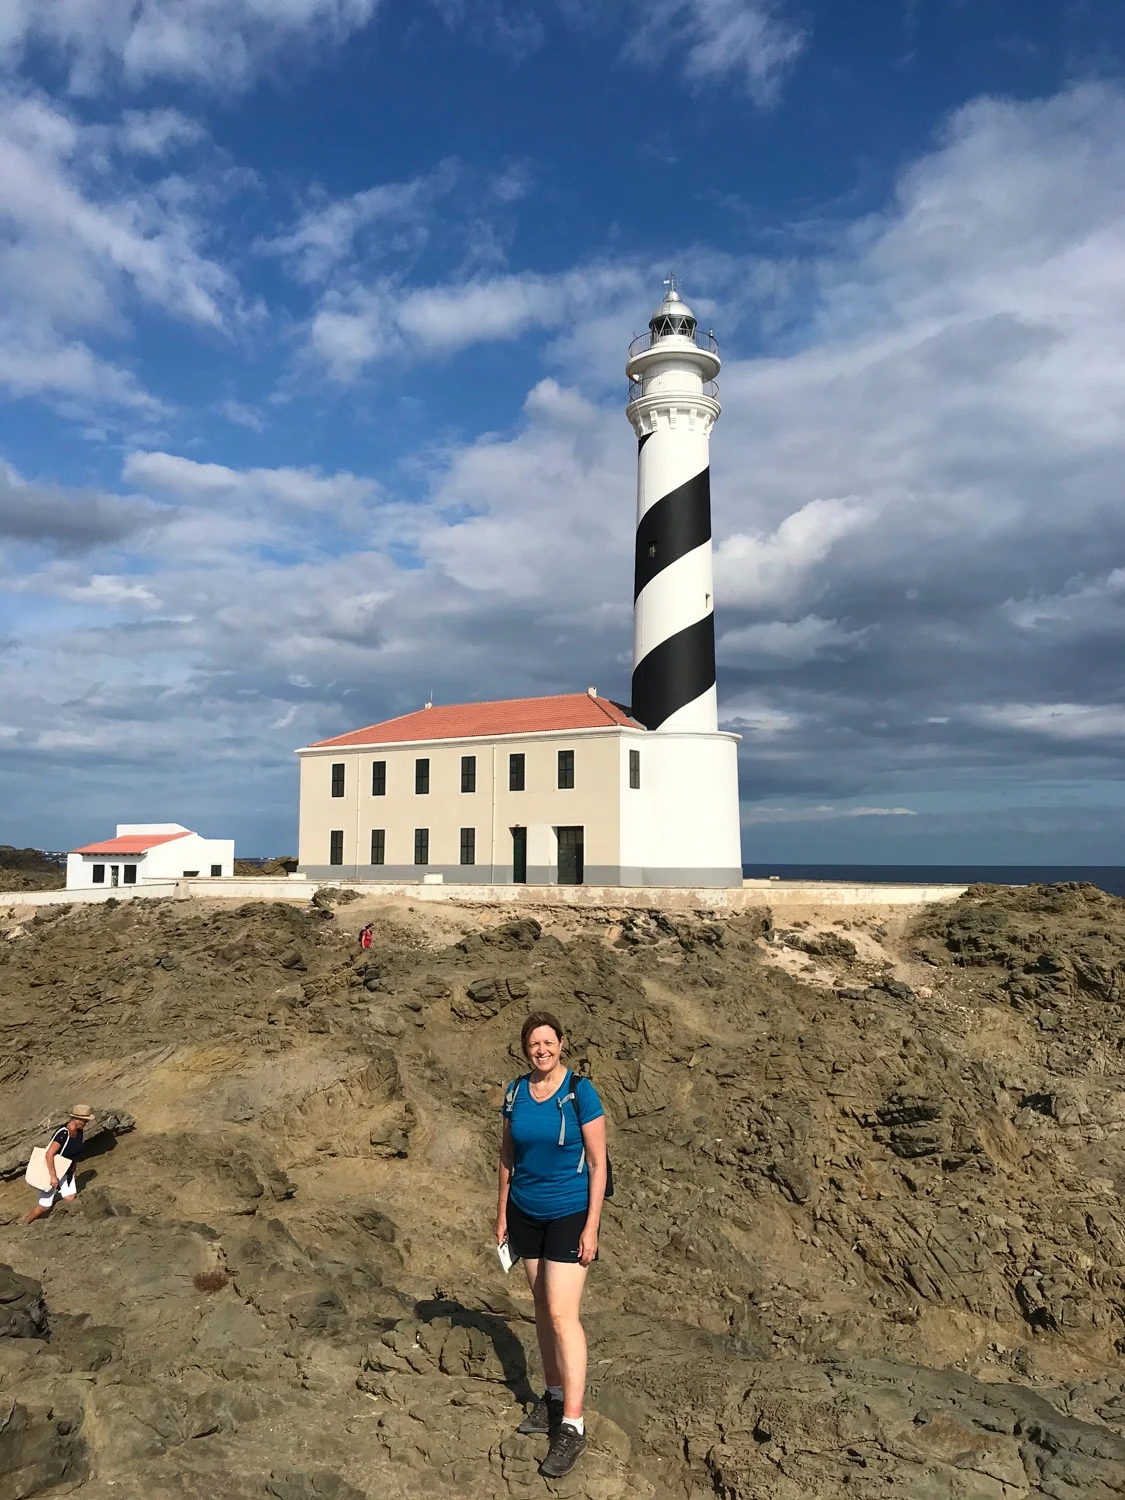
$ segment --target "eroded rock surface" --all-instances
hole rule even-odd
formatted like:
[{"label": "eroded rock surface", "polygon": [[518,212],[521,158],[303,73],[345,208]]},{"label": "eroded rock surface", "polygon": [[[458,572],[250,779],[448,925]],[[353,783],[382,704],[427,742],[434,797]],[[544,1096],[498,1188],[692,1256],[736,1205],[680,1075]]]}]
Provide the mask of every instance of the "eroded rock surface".
[{"label": "eroded rock surface", "polygon": [[[28,1190],[16,1179],[0,1189],[0,1500],[57,1492],[167,1500],[348,1500],[540,1494],[543,1442],[513,1433],[541,1381],[526,1289],[500,1274],[490,1240],[500,1087],[520,1070],[518,1028],[528,1009],[549,1006],[565,1019],[575,1066],[591,1073],[608,1108],[616,1184],[588,1294],[591,1451],[555,1492],[579,1500],[869,1500],[895,1494],[915,1500],[1100,1500],[1125,1495],[1125,904],[1085,886],[1011,892],[988,887],[915,918],[814,913],[776,928],[765,911],[740,915],[547,911],[527,916],[369,900],[206,908],[163,901],[12,914],[0,923],[0,1156],[14,1163],[78,1093],[91,1099],[105,1128],[81,1163],[78,1199],[25,1230]],[[370,920],[376,943],[361,953],[355,932]]]}]

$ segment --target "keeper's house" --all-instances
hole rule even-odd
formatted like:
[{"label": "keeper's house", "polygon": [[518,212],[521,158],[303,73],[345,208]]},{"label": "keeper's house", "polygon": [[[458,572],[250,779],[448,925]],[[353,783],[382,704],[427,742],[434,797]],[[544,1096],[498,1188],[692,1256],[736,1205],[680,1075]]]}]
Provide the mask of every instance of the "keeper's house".
[{"label": "keeper's house", "polygon": [[649,732],[621,707],[590,689],[585,693],[472,704],[433,706],[298,750],[301,761],[299,871],[311,877],[398,882],[440,878],[448,882],[722,887],[742,884],[738,826],[725,817],[726,759],[733,761],[735,736],[716,735],[716,766],[700,765],[697,735]]},{"label": "keeper's house", "polygon": [[67,860],[67,889],[101,889],[120,886],[128,887],[153,880],[167,880],[185,877],[232,877],[234,861],[234,840],[206,839],[177,823],[117,824],[116,837],[70,851]]}]

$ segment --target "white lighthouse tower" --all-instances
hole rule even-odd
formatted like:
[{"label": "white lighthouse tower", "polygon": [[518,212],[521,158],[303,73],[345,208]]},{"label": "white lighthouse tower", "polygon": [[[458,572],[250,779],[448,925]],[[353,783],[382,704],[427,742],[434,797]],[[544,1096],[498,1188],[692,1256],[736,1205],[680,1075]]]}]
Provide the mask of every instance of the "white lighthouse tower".
[{"label": "white lighthouse tower", "polygon": [[741,859],[736,736],[718,731],[711,527],[709,437],[720,412],[716,380],[721,364],[713,334],[700,334],[695,317],[669,277],[665,298],[649,320],[649,331],[631,343],[626,370],[630,385],[627,415],[638,437],[638,471],[631,715],[651,733],[648,757],[659,777],[656,800],[647,810],[649,825],[642,864],[649,884],[741,884]]},{"label": "white lighthouse tower", "polygon": [[669,277],[667,295],[650,320],[649,333],[632,341],[626,370],[632,386],[627,414],[638,436],[638,488],[635,578],[632,712],[650,730],[718,730],[711,541],[709,435],[721,411],[715,380],[721,365],[713,335],[699,335],[695,318]]}]

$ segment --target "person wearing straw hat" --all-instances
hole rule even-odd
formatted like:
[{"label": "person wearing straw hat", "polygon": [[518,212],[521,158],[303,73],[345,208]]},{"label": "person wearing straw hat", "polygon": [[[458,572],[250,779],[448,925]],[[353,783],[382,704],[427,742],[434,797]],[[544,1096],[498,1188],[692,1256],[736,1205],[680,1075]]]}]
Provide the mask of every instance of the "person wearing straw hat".
[{"label": "person wearing straw hat", "polygon": [[[26,1225],[46,1215],[60,1196],[67,1201],[76,1195],[75,1165],[83,1150],[85,1126],[95,1118],[89,1105],[79,1104],[73,1108],[69,1120],[54,1132],[46,1150],[46,1163],[50,1178],[51,1187],[39,1197],[38,1205],[30,1211],[23,1221]],[[55,1169],[55,1159],[60,1156],[69,1161],[70,1165],[60,1180]]]}]

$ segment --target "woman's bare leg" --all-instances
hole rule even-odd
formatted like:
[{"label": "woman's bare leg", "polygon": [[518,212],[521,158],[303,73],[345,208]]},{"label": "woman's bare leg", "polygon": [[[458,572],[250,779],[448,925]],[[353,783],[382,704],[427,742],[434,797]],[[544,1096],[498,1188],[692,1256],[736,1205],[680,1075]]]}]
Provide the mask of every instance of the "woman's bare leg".
[{"label": "woman's bare leg", "polygon": [[[542,1260],[539,1273],[545,1284],[545,1300],[552,1337],[555,1366],[559,1377],[547,1383],[561,1384],[563,1390],[564,1418],[582,1418],[587,1362],[586,1338],[578,1315],[588,1268],[575,1264]],[[539,1296],[536,1296],[537,1329],[539,1325]]]},{"label": "woman's bare leg", "polygon": [[560,1386],[562,1382],[553,1326],[547,1299],[547,1284],[546,1269],[550,1262],[536,1259],[524,1261],[525,1273],[534,1298],[536,1330],[546,1386]]}]

